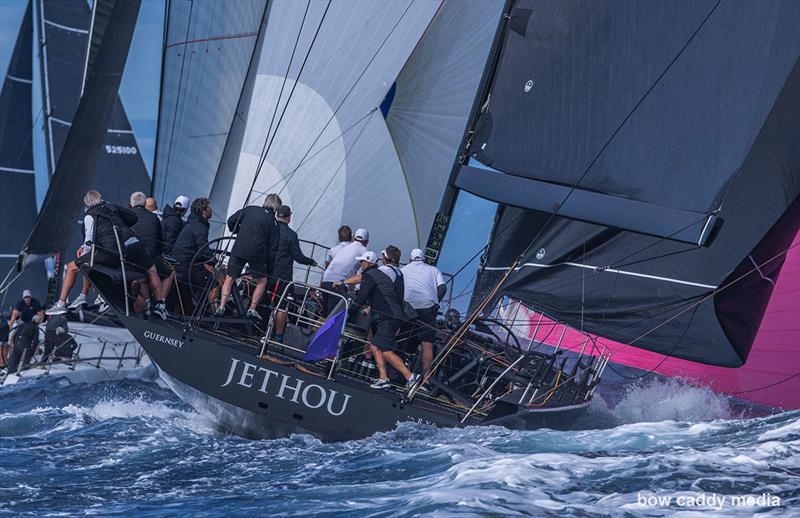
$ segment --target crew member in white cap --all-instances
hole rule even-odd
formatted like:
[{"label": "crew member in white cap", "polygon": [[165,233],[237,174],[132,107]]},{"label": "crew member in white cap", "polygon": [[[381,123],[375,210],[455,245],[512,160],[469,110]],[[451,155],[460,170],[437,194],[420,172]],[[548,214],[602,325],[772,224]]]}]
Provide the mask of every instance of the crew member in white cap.
[{"label": "crew member in white cap", "polygon": [[[352,276],[358,271],[359,265],[357,258],[361,256],[367,251],[366,247],[369,242],[369,234],[367,230],[360,228],[355,231],[353,242],[346,245],[337,252],[328,265],[322,277],[321,288],[327,290],[336,291],[340,290],[338,286],[346,279]],[[326,314],[330,314],[330,312],[340,300],[338,297],[330,296],[326,293],[324,293],[325,310]],[[336,288],[333,283],[337,283]]]},{"label": "crew member in white cap", "polygon": [[166,205],[161,215],[161,220],[164,254],[171,255],[173,246],[183,228],[184,224],[183,217],[190,205],[190,201],[188,197],[182,195],[177,197],[173,205],[174,206]]},{"label": "crew member in white cap", "polygon": [[423,251],[417,248],[412,250],[410,256],[411,262],[401,269],[404,280],[404,299],[417,311],[418,317],[411,322],[410,335],[406,344],[415,350],[422,342],[422,358],[423,372],[427,372],[433,357],[433,342],[435,338],[435,329],[437,316],[439,308],[438,304],[443,298],[447,289],[442,273],[436,267],[426,263]]},{"label": "crew member in white cap", "polygon": [[18,320],[24,323],[39,322],[43,321],[44,317],[44,312],[42,304],[37,299],[32,297],[32,293],[29,289],[25,289],[22,294],[22,299],[19,300],[12,311],[11,317],[8,323],[10,331],[9,342],[14,345],[14,327]]},{"label": "crew member in white cap", "polygon": [[[354,307],[369,305],[373,334],[369,341],[369,346],[379,372],[379,377],[370,387],[377,389],[385,389],[391,387],[385,363],[387,362],[403,375],[407,382],[406,389],[412,387],[419,378],[419,374],[412,374],[401,358],[396,353],[397,343],[396,338],[400,323],[406,318],[403,306],[403,277],[399,270],[391,270],[395,274],[394,278],[377,267],[377,256],[374,252],[368,251],[357,258],[362,269],[361,286],[353,300]],[[399,260],[399,250],[395,247],[387,247],[387,256],[394,255]],[[396,253],[391,252],[388,248],[395,249]]]}]

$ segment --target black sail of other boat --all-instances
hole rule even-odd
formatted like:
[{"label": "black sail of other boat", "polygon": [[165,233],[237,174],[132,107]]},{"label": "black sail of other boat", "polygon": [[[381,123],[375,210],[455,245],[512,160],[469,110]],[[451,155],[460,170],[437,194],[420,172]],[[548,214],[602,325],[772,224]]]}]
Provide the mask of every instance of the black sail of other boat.
[{"label": "black sail of other boat", "polygon": [[799,3],[694,2],[677,7],[659,2],[546,2],[522,0],[515,2],[504,30],[498,63],[471,138],[469,154],[475,161],[461,164],[455,186],[501,203],[473,300],[484,298],[517,258],[520,264],[499,293],[520,300],[578,329],[665,355],[713,365],[737,367],[746,360],[786,253],[800,225],[800,76]]},{"label": "black sail of other boat", "polygon": [[[139,157],[143,184],[137,184],[137,171],[124,168],[126,161],[118,158],[106,148],[116,146],[109,141],[130,144],[133,137],[126,119],[123,128],[114,128],[111,124],[123,122],[118,92],[140,5],[140,1],[108,1],[110,16],[91,67],[86,70],[85,81],[81,81],[87,57],[84,51],[82,61],[76,63],[75,45],[82,44],[88,49],[89,24],[83,24],[76,14],[84,8],[81,4],[43,0],[40,20],[45,37],[44,46],[51,56],[45,56],[45,74],[51,77],[44,92],[50,132],[46,135],[50,161],[55,164],[49,187],[39,215],[24,247],[26,254],[47,255],[64,251],[73,240],[81,208],[82,194],[91,187],[102,191],[105,186],[112,202],[126,200],[132,190],[128,180],[141,189],[147,189],[147,175]],[[55,72],[70,74],[71,80],[52,88]],[[55,44],[59,37],[81,39],[61,46]],[[58,69],[69,64],[78,65],[78,70]],[[57,59],[53,52],[68,52]],[[70,119],[56,118],[56,112]],[[57,29],[62,32],[45,32]],[[101,174],[94,174],[102,168]]]},{"label": "black sail of other boat", "polygon": [[[47,281],[43,262],[32,265],[22,272],[17,272],[16,263],[37,213],[33,144],[34,123],[31,111],[33,74],[32,67],[33,26],[32,17],[32,5],[28,3],[22,21],[0,93],[0,190],[3,194],[3,201],[0,205],[0,219],[3,223],[0,233],[0,286],[7,287],[13,283],[20,289],[30,289],[40,298],[46,291]],[[19,295],[12,292],[12,297]]]}]

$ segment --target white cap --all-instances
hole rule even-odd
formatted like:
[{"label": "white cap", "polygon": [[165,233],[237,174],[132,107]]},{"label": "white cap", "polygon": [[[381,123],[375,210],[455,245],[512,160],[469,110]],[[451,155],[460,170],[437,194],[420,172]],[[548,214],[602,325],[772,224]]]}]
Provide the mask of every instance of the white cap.
[{"label": "white cap", "polygon": [[22,296],[23,298],[28,297],[32,297],[32,293],[31,292],[29,289],[25,289],[23,292]]},{"label": "white cap", "polygon": [[410,259],[413,261],[422,261],[426,258],[425,257],[423,250],[416,248],[411,251],[410,255]]},{"label": "white cap", "polygon": [[378,260],[376,253],[372,251],[366,251],[362,256],[356,257],[357,262],[358,261],[365,261],[373,264],[377,264],[377,260]]},{"label": "white cap", "polygon": [[369,233],[366,229],[360,228],[358,229],[357,229],[354,235],[354,239],[357,240],[364,241],[368,241],[369,239]]},{"label": "white cap", "polygon": [[190,204],[190,199],[186,196],[182,195],[177,197],[174,203],[174,207],[179,207],[184,209],[188,208]]}]

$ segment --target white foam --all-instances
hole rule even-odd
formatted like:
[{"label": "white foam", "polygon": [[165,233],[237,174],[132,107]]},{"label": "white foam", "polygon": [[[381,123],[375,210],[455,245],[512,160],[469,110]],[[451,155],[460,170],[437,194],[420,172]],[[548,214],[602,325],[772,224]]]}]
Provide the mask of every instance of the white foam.
[{"label": "white foam", "polygon": [[691,421],[705,421],[717,419],[730,419],[734,416],[727,397],[716,393],[706,387],[693,386],[682,380],[675,378],[666,379],[655,378],[650,381],[633,385],[628,388],[624,397],[613,409],[614,416],[623,423],[656,422],[669,420],[682,422]]}]

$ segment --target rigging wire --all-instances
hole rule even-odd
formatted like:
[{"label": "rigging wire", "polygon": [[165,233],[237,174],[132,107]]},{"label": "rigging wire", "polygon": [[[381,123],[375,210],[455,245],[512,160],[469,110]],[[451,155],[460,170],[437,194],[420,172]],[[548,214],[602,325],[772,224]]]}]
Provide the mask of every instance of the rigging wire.
[{"label": "rigging wire", "polygon": [[[265,140],[265,145],[261,154],[259,163],[257,167],[247,195],[243,204],[242,208],[246,207],[249,202],[251,196],[254,188],[276,136],[296,88],[300,82],[299,80],[307,63],[328,12],[332,1],[328,0],[324,11],[309,46],[288,96],[277,122],[271,140],[268,133]],[[298,34],[293,51],[293,56],[299,41],[301,29]],[[287,69],[286,77],[290,71]],[[305,14],[303,19],[305,22]]]},{"label": "rigging wire", "polygon": [[348,155],[353,151],[365,130],[369,125],[371,119],[375,112],[374,109],[361,128],[350,148],[344,155],[337,168],[321,191],[317,199],[310,209],[306,211],[304,218],[298,226],[296,230],[298,233],[320,202],[335,178],[336,178],[346,162]]},{"label": "rigging wire", "polygon": [[[314,147],[330,124],[335,118],[337,114],[354,90],[369,68],[410,9],[415,0],[411,0],[382,42],[349,89],[314,140],[300,161],[301,162],[305,159]],[[290,174],[286,177],[284,185],[279,191],[279,195],[283,193],[284,189],[288,186],[299,166]]]},{"label": "rigging wire", "polygon": [[[173,145],[175,138],[175,129],[177,125],[177,113],[181,98],[180,94],[182,88],[186,55],[188,51],[188,47],[184,47],[181,62],[176,98],[176,102],[174,107],[172,125],[167,153],[166,161],[164,169],[161,193],[161,198],[165,197],[167,176],[169,173],[169,167]],[[188,17],[186,31],[184,40],[188,41],[191,28],[194,0],[190,0]],[[166,52],[167,41],[165,39],[164,43],[165,47],[164,51]]]}]

